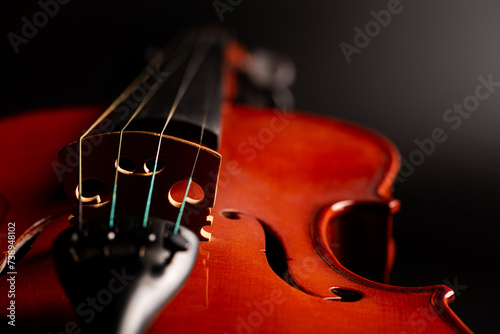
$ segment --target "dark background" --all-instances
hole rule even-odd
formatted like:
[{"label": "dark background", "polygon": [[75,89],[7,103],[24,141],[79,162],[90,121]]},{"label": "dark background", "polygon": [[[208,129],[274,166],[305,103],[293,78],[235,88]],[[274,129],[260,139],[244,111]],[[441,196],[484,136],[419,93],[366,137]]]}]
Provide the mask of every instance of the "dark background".
[{"label": "dark background", "polygon": [[[433,129],[442,128],[448,137],[401,183],[396,184],[395,197],[401,200],[402,208],[395,218],[394,230],[398,251],[391,284],[400,285],[448,284],[458,292],[452,308],[474,332],[491,332],[500,294],[495,275],[498,264],[497,235],[499,218],[500,120],[500,90],[493,93],[455,131],[442,119],[445,111],[474,93],[480,75],[500,82],[500,3],[495,1],[437,0],[401,0],[402,11],[391,19],[359,54],[353,54],[349,65],[339,46],[342,41],[353,45],[356,25],[363,30],[367,23],[374,20],[370,12],[388,8],[388,1],[257,1],[244,0],[225,13],[223,23],[234,29],[239,37],[250,49],[261,46],[289,54],[297,65],[297,77],[293,89],[298,109],[340,117],[368,126],[382,133],[394,142],[405,160],[417,147],[414,141],[429,138]],[[22,17],[30,19],[42,8],[36,1],[11,1],[4,1],[3,21],[1,113],[6,114],[44,106],[94,104],[108,105],[144,66],[145,50],[163,45],[181,28],[194,24],[210,22],[221,23],[211,1],[92,1],[72,0],[60,6],[58,13],[15,53],[7,37],[8,31],[21,35]]]}]

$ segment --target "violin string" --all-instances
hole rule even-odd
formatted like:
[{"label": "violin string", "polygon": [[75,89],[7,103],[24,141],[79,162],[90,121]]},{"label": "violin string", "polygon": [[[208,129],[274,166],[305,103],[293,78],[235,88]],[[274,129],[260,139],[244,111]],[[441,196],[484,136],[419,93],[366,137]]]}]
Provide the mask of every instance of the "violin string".
[{"label": "violin string", "polygon": [[205,97],[203,121],[201,129],[199,142],[197,151],[193,165],[183,198],[179,210],[176,222],[174,227],[173,234],[177,234],[180,226],[182,216],[184,211],[187,198],[197,164],[203,141],[204,133],[208,117],[209,108],[213,100],[214,96],[214,85],[207,85],[206,98]]},{"label": "violin string", "polygon": [[162,130],[160,134],[151,180],[143,218],[143,228],[147,227],[147,222],[148,222],[152,196],[155,179],[163,135],[170,121],[192,80],[198,71],[214,41],[211,43],[202,43],[202,31],[200,33],[197,44],[196,49],[191,56],[187,65],[187,67],[184,73],[178,90]]},{"label": "violin string", "polygon": [[155,66],[162,61],[162,55],[160,51],[156,56],[152,58],[148,65],[124,90],[112,103],[99,117],[80,137],[78,141],[78,224],[80,229],[82,229],[83,223],[83,203],[82,199],[83,195],[83,183],[82,148],[82,140],[99,124],[115,110],[121,103],[127,99],[140,84],[151,77],[148,69]]},{"label": "violin string", "polygon": [[118,148],[113,187],[109,223],[109,227],[113,228],[114,224],[117,199],[117,193],[119,169],[118,170],[120,160],[123,140],[123,135],[126,129],[136,117],[143,109],[144,107],[158,91],[169,78],[171,73],[175,72],[180,66],[187,56],[187,54],[183,56],[182,52],[187,48],[189,41],[185,41],[176,51],[171,57],[173,60],[167,62],[161,70],[162,72],[166,72],[168,76],[163,81],[159,82],[155,88],[150,90],[141,102],[133,114],[122,128],[120,131]]}]

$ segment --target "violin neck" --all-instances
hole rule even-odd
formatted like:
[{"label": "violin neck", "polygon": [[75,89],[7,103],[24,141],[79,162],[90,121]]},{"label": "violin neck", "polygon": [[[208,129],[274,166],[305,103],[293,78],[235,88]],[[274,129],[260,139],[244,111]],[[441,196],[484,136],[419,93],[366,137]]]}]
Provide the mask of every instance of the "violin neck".
[{"label": "violin neck", "polygon": [[[169,124],[164,133],[165,134],[199,143],[201,130],[204,126],[202,143],[213,149],[218,148],[220,127],[220,114],[223,97],[223,73],[225,69],[224,49],[229,37],[226,32],[216,29],[201,29],[189,32],[178,39],[157,54],[143,72],[135,81],[137,85],[131,87],[128,97],[121,102],[107,119],[112,124],[111,128],[118,130],[124,126],[134,112],[141,110],[126,129],[161,133],[165,120],[171,117]],[[169,116],[173,108],[176,112]]]}]

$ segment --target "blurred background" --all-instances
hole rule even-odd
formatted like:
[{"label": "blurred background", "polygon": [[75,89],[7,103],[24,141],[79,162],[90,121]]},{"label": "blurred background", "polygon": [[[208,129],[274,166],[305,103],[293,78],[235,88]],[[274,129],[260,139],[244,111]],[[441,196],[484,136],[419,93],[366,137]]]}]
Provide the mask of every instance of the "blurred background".
[{"label": "blurred background", "polygon": [[[298,75],[292,88],[297,109],[343,118],[372,128],[388,137],[399,149],[407,167],[400,182],[395,185],[395,195],[402,203],[401,211],[395,217],[394,233],[397,243],[397,255],[390,283],[403,286],[445,284],[455,289],[457,297],[451,308],[475,332],[491,332],[500,294],[495,275],[499,260],[495,225],[499,223],[500,119],[500,3],[495,1],[429,0],[287,1],[283,0],[155,1],[97,1],[61,0],[56,11],[53,0],[29,1],[3,0],[3,13],[1,114],[5,115],[41,107],[90,104],[107,106],[145,65],[146,50],[162,46],[180,29],[198,23],[220,23],[234,29],[240,40],[250,48],[264,47],[285,53],[295,61]],[[436,143],[432,153],[426,154],[415,142],[429,141],[434,130],[441,128],[445,142]],[[14,34],[21,36],[25,21],[42,20],[37,32],[22,42],[13,39]],[[468,109],[460,114],[447,110],[465,102]],[[481,80],[492,82],[479,90],[483,99],[474,98]],[[52,13],[45,23],[38,13],[45,7]]]}]

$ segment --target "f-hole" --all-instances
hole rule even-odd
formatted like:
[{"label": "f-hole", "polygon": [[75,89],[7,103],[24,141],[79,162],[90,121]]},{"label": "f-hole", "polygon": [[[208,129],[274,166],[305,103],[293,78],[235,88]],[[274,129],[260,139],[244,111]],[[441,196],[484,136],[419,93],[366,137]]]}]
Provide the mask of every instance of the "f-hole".
[{"label": "f-hole", "polygon": [[[294,281],[289,272],[288,261],[283,247],[280,241],[274,232],[263,222],[257,219],[263,228],[265,235],[265,249],[266,259],[270,267],[276,275],[277,275],[284,281],[291,286],[301,291],[306,292],[298,286]],[[223,217],[234,220],[240,219],[241,212],[226,210],[219,212]]]},{"label": "f-hole", "polygon": [[283,280],[290,285],[295,286],[291,277],[289,273],[288,262],[285,252],[281,244],[276,236],[273,231],[261,222],[262,227],[263,226],[265,234],[265,252],[268,263],[272,270]]}]

